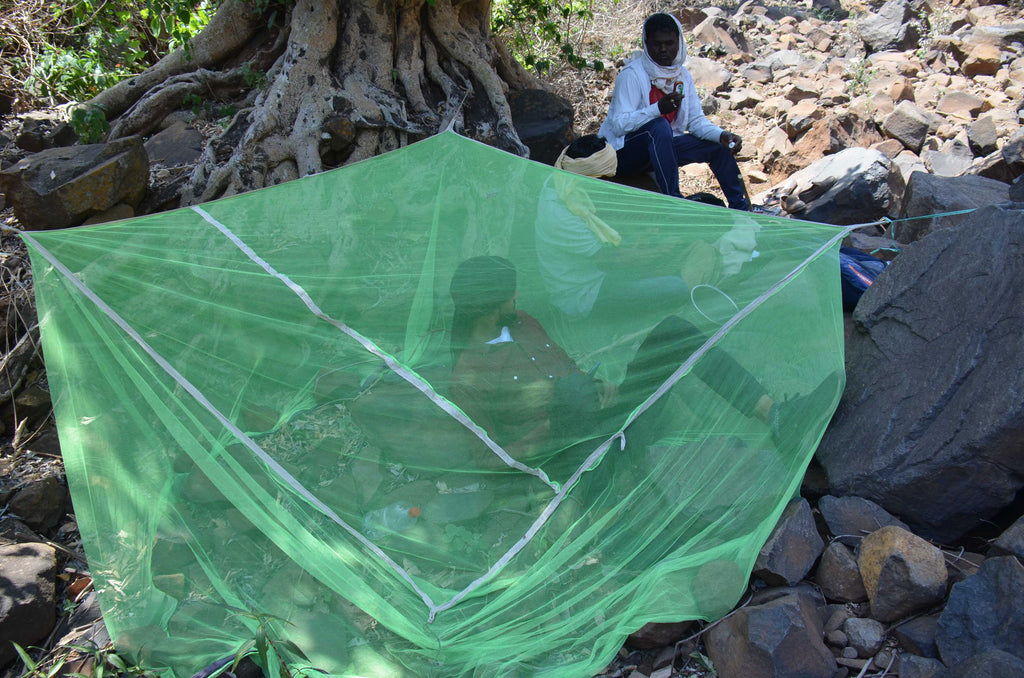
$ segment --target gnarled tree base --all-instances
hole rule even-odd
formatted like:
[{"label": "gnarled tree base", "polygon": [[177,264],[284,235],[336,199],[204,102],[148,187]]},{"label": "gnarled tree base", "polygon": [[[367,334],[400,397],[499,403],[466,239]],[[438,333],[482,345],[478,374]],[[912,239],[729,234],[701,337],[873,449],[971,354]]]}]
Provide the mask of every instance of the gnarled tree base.
[{"label": "gnarled tree base", "polygon": [[230,101],[242,107],[224,132],[211,139],[183,192],[181,204],[193,204],[278,183],[377,155],[449,127],[522,156],[528,153],[514,129],[507,97],[509,89],[536,87],[537,83],[489,32],[490,0],[389,0],[342,3],[338,0],[296,0],[282,27],[272,31],[252,13],[248,2],[224,2],[208,28],[193,41],[190,60],[172,54],[144,73],[98,96],[92,103],[102,104],[112,120],[111,138],[153,132],[170,112],[183,107],[186,99]]}]

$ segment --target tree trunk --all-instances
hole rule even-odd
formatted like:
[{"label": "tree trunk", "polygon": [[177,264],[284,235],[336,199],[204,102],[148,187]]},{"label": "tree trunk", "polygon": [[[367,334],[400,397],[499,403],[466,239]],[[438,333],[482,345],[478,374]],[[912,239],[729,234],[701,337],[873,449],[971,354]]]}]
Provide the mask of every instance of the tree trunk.
[{"label": "tree trunk", "polygon": [[225,1],[207,28],[193,40],[188,55],[176,51],[144,73],[101,93],[92,103],[101,104],[112,122],[110,138],[154,132],[168,113],[185,106],[185,98],[233,102],[242,106],[225,131],[210,140],[183,193],[182,204],[194,204],[270,185],[364,159],[450,127],[464,134],[520,155],[528,154],[512,124],[507,91],[539,85],[502,47],[489,30],[491,0],[295,0],[281,26],[268,28],[265,18],[253,15],[250,2]]}]

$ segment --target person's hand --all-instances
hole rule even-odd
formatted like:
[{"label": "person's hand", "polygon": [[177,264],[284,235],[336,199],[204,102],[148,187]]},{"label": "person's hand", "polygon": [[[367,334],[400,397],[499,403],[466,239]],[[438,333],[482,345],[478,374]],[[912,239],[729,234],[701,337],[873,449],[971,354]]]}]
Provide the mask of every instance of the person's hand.
[{"label": "person's hand", "polygon": [[658,100],[658,107],[661,114],[668,114],[676,110],[680,107],[682,100],[682,94],[679,92],[672,92]]},{"label": "person's hand", "polygon": [[723,131],[720,137],[719,143],[729,149],[730,152],[735,155],[739,152],[742,147],[742,138],[738,135],[727,131]]}]

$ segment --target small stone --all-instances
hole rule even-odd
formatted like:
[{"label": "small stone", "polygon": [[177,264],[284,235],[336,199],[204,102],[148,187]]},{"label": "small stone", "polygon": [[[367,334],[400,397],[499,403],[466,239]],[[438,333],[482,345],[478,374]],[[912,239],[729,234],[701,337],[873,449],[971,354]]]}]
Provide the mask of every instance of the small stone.
[{"label": "small stone", "polygon": [[133,218],[135,215],[135,210],[129,205],[120,203],[108,209],[85,220],[81,225],[90,225],[110,222]]},{"label": "small stone", "polygon": [[[824,544],[817,532],[809,503],[804,499],[800,498],[791,501],[784,511],[777,525],[761,550],[754,566],[753,574],[771,585],[795,585],[805,577],[822,551]],[[787,199],[787,212],[791,203]]]},{"label": "small stone", "polygon": [[939,602],[945,597],[947,578],[945,563],[941,551],[924,540],[901,528],[890,526],[873,532],[863,540],[858,557],[858,564],[867,592],[873,617],[880,621],[895,621]]},{"label": "small stone", "polygon": [[[999,536],[991,545],[991,553],[994,555],[1011,555],[1015,556],[1019,559],[1024,560],[1024,515]],[[1020,184],[1024,187],[1024,182]]]},{"label": "small stone", "polygon": [[973,117],[979,114],[984,104],[984,99],[966,92],[958,91],[954,91],[948,93],[941,98],[936,106],[936,110],[947,115],[959,115],[969,117]]},{"label": "small stone", "polygon": [[937,672],[945,667],[939,660],[932,658],[926,658],[908,654],[901,653],[896,664],[899,678],[932,678],[936,672]]},{"label": "small stone", "polygon": [[46,532],[55,527],[65,512],[67,493],[66,485],[58,478],[53,476],[50,476],[31,482],[17,492],[9,503],[9,509],[11,513],[19,517],[28,527],[39,532]]},{"label": "small stone", "polygon": [[858,652],[855,648],[851,647],[845,647],[841,654],[843,658],[850,659],[858,659]]},{"label": "small stone", "polygon": [[696,622],[690,621],[670,623],[647,623],[628,637],[627,642],[630,646],[639,649],[651,649],[675,643],[690,634]]},{"label": "small stone", "polygon": [[895,626],[892,630],[892,635],[899,644],[900,648],[910,653],[924,657],[938,659],[939,657],[938,648],[935,641],[939,618],[938,614],[917,617]]},{"label": "small stone", "polygon": [[835,607],[837,608],[831,613],[826,621],[823,629],[825,633],[830,633],[833,631],[840,630],[845,623],[846,620],[855,616],[849,606],[844,605]]},{"label": "small stone", "polygon": [[846,602],[858,602],[867,600],[867,594],[858,567],[856,557],[851,549],[838,541],[833,541],[824,551],[817,569],[815,580],[821,588],[823,593],[828,599]]},{"label": "small stone", "polygon": [[832,678],[836,669],[835,659],[824,643],[820,618],[810,595],[788,594],[765,603],[741,608],[718,625],[712,628],[705,637],[707,651],[720,676],[799,675],[805,678]]},{"label": "small stone", "polygon": [[42,642],[53,629],[56,619],[56,597],[55,592],[56,564],[56,552],[52,547],[42,544],[16,544],[7,546],[0,546],[0,665],[7,664],[17,656],[11,643],[16,642],[23,647]]},{"label": "small stone", "polygon": [[824,111],[812,100],[806,99],[796,104],[787,114],[787,130],[791,138],[794,138],[811,127],[815,121],[821,119],[824,115]]},{"label": "small stone", "polygon": [[974,77],[980,75],[994,75],[998,72],[1002,62],[1001,51],[996,45],[982,44],[975,47],[970,54],[964,61],[961,67],[963,74],[968,77]]},{"label": "small stone", "polygon": [[847,636],[849,646],[856,649],[859,657],[864,658],[873,656],[880,650],[885,639],[885,630],[882,624],[872,619],[866,618],[850,618],[844,624],[843,631]]},{"label": "small stone", "polygon": [[890,159],[894,159],[898,154],[904,150],[902,143],[895,139],[888,139],[871,145],[870,148],[877,150]]},{"label": "small stone", "polygon": [[929,130],[930,124],[928,117],[917,105],[909,101],[901,101],[885,119],[882,126],[882,130],[885,134],[902,142],[905,147],[916,152],[920,151]]},{"label": "small stone", "polygon": [[826,635],[826,643],[835,647],[844,647],[848,644],[848,639],[845,633],[840,630],[834,630]]},{"label": "small stone", "polygon": [[[883,527],[893,525],[909,530],[908,526],[873,501],[864,498],[853,496],[836,497],[826,496],[819,499],[818,508],[830,531],[838,541],[849,546],[857,546],[865,536]],[[896,140],[881,143],[900,143]]]},{"label": "small stone", "polygon": [[880,650],[875,656],[872,662],[875,668],[885,671],[885,670],[889,669],[894,662],[895,656],[891,650]]},{"label": "small stone", "polygon": [[980,118],[969,126],[967,134],[970,147],[976,156],[985,156],[997,150],[997,131],[992,117],[986,115]]},{"label": "small stone", "polygon": [[914,88],[911,82],[905,78],[893,82],[888,89],[888,96],[895,102],[906,100],[911,101],[915,101]]}]

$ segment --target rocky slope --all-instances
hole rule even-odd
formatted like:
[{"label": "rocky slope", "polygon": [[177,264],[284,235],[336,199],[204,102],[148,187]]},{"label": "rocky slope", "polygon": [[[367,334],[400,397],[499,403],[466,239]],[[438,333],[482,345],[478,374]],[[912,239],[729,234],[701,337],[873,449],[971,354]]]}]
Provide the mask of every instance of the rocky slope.
[{"label": "rocky slope", "polygon": [[[850,317],[847,366],[850,386],[803,487],[758,558],[748,597],[733,614],[718,623],[651,625],[633,635],[605,676],[657,677],[709,675],[712,663],[723,678],[771,675],[783,677],[1024,675],[1024,565],[1022,509],[1024,405],[1008,396],[1024,389],[1019,290],[1024,290],[1021,244],[1024,159],[1024,22],[1021,5],[890,1],[878,6],[824,1],[807,8],[783,8],[750,2],[737,7],[679,11],[690,38],[692,64],[709,116],[746,138],[741,166],[756,200],[777,213],[840,224],[873,223],[853,234],[850,244],[895,260]],[[57,662],[69,643],[107,643],[66,490],[38,341],[28,261],[15,235],[3,233],[0,260],[5,343],[0,385],[2,433],[0,501],[0,659],[11,676],[25,671],[7,641],[44,648],[34,656]],[[0,135],[5,200],[46,215],[7,209],[0,216],[8,226],[105,220],[171,207],[212,123],[183,115],[144,144],[149,180],[142,185],[109,177],[139,177],[140,142],[83,159],[59,111],[7,120]],[[560,73],[553,83],[575,108],[577,133],[597,131],[617,68],[603,73]],[[37,177],[65,170],[87,189],[33,199],[39,191],[16,163],[32,155]],[[689,169],[681,181],[687,192],[718,189],[705,168]],[[110,656],[78,652],[72,671]],[[931,215],[980,208],[977,214]],[[84,169],[66,169],[73,155]]]}]

